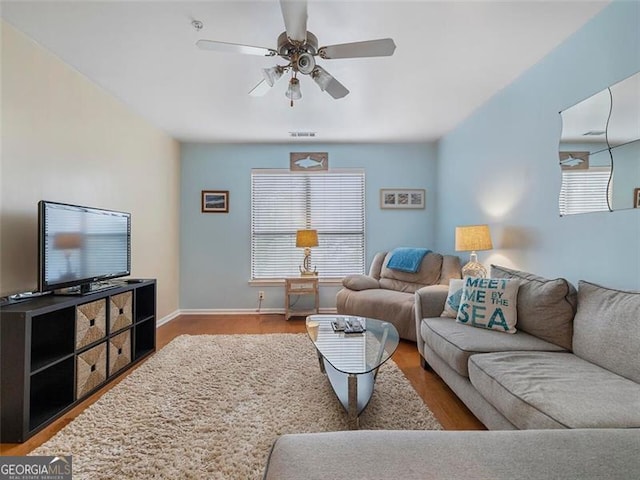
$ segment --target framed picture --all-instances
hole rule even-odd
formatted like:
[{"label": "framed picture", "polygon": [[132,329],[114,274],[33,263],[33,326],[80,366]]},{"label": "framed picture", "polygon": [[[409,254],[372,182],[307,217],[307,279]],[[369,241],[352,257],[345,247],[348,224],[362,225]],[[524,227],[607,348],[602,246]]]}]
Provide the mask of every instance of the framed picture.
[{"label": "framed picture", "polygon": [[425,209],[425,189],[380,189],[380,205],[382,209]]},{"label": "framed picture", "polygon": [[328,171],[328,152],[290,152],[290,171]]},{"label": "framed picture", "polygon": [[201,211],[204,213],[229,213],[229,191],[219,191],[203,190],[201,196]]},{"label": "framed picture", "polygon": [[634,208],[640,208],[640,187],[634,189],[634,197],[633,204]]}]

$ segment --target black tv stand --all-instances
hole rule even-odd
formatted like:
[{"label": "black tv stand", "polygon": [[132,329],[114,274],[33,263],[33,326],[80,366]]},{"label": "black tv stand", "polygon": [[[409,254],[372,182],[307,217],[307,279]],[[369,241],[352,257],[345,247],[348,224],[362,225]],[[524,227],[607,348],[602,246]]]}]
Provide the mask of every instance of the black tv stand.
[{"label": "black tv stand", "polygon": [[2,384],[0,391],[0,438],[3,443],[23,442],[128,369],[154,352],[156,347],[156,281],[149,279],[130,285],[123,282],[103,293],[92,291],[90,295],[82,296],[45,295],[22,302],[3,306],[0,310],[0,377]]}]

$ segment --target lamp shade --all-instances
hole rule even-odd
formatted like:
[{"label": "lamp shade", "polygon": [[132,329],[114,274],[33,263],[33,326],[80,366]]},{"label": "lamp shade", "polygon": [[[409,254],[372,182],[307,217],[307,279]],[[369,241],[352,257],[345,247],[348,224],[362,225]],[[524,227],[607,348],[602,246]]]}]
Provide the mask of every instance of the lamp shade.
[{"label": "lamp shade", "polygon": [[288,89],[285,94],[289,99],[294,100],[300,100],[302,97],[299,81],[297,78],[291,78]]},{"label": "lamp shade", "polygon": [[307,248],[314,247],[318,246],[318,239],[317,230],[306,229],[304,230],[298,230],[296,234],[296,247],[303,248]]},{"label": "lamp shade", "polygon": [[280,66],[276,66],[268,68],[261,69],[265,80],[269,85],[271,87],[281,78],[284,72],[284,68]]},{"label": "lamp shade", "polygon": [[486,224],[484,225],[473,225],[456,227],[455,232],[455,251],[470,251],[489,250],[493,248],[489,228]]},{"label": "lamp shade", "polygon": [[313,80],[315,81],[322,91],[324,92],[334,78],[320,66],[316,66],[316,67],[311,74]]}]

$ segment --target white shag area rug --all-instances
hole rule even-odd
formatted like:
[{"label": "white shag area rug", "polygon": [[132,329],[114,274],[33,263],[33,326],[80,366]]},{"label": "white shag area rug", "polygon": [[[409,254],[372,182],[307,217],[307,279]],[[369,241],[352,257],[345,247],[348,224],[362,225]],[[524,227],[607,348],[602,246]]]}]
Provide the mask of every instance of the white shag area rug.
[{"label": "white shag area rug", "polygon": [[[347,430],[346,414],[333,392],[326,377],[320,372],[316,352],[306,334],[266,334],[262,335],[184,335],[175,339],[105,394],[50,440],[32,452],[31,455],[73,455],[73,479],[261,479],[272,444],[280,434]],[[371,402],[360,418],[360,429],[441,429],[440,425],[396,365],[390,360],[380,368]]]}]

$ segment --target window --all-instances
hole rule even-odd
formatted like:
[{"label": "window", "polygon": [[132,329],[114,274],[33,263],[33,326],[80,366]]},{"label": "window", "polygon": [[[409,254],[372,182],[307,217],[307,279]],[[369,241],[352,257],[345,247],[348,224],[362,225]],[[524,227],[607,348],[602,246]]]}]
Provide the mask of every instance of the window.
[{"label": "window", "polygon": [[318,246],[311,249],[311,265],[316,267],[320,277],[337,278],[350,274],[364,274],[364,171],[294,172],[275,170],[254,170],[252,174],[251,263],[251,280],[274,279],[300,275],[299,268],[304,256],[303,249],[295,247],[296,230],[310,228],[318,230]]},{"label": "window", "polygon": [[561,189],[559,199],[560,216],[598,211],[609,211],[610,200],[609,193],[611,189],[609,187],[609,180],[611,173],[611,167],[593,167],[587,170],[575,171],[563,171]]}]

